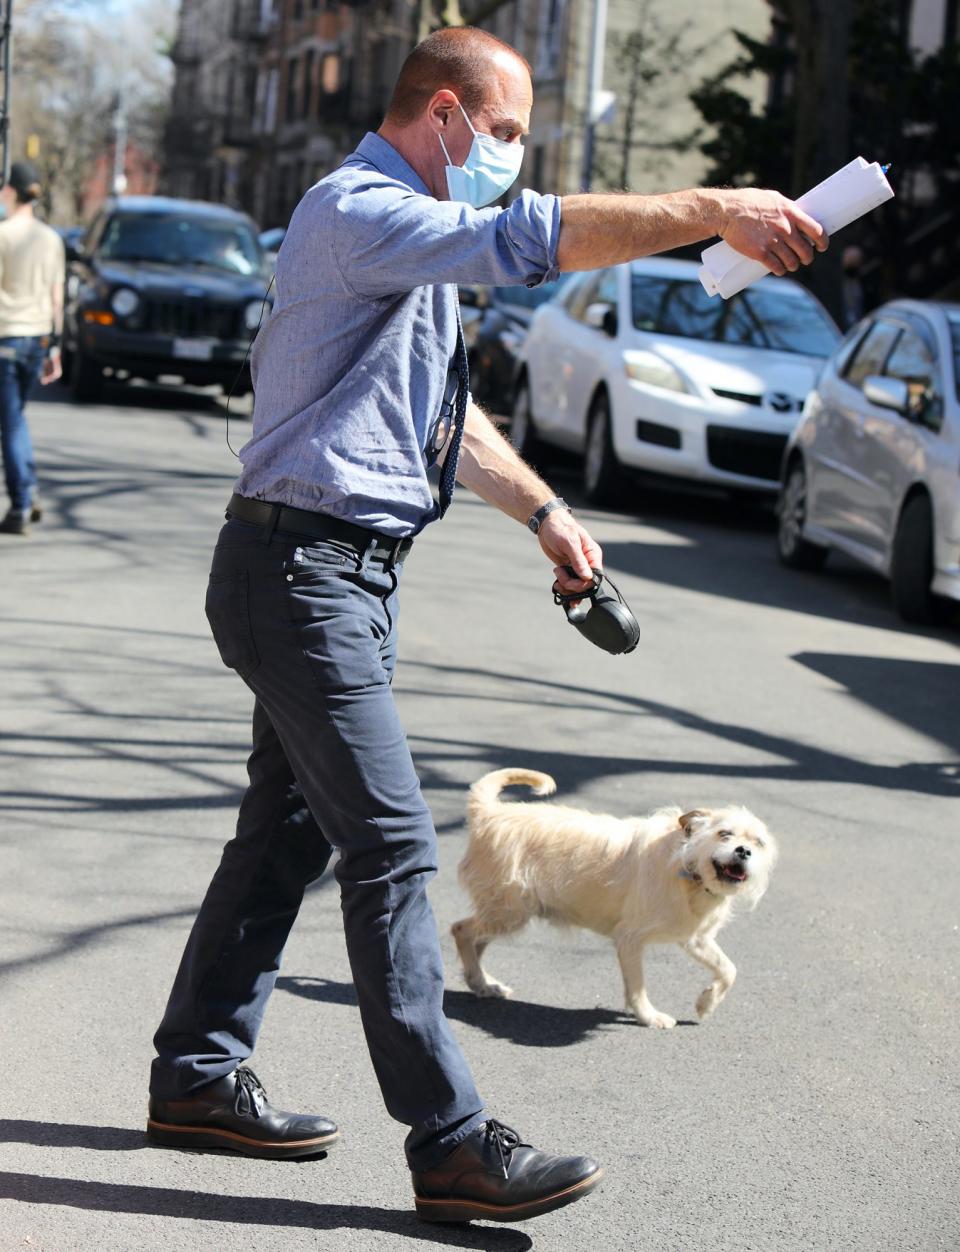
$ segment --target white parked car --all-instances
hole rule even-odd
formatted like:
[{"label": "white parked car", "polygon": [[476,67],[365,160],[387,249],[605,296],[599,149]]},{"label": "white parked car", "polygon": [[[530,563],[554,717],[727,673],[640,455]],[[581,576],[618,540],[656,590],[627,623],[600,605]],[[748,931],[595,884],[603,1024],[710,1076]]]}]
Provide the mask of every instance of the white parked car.
[{"label": "white parked car", "polygon": [[855,327],[825,366],[787,449],[779,504],[778,549],[785,564],[808,569],[821,566],[831,548],[839,549],[891,578],[895,605],[905,620],[923,622],[942,616],[943,598],[960,599],[960,306],[902,300],[884,305]]},{"label": "white parked car", "polygon": [[839,330],[812,294],[788,279],[767,278],[729,301],[705,295],[694,262],[649,258],[573,277],[558,296],[536,311],[523,349],[510,424],[511,440],[524,455],[535,458],[548,444],[584,455],[584,487],[591,501],[602,502],[621,484],[625,468],[747,491],[776,493],[785,446],[824,360],[839,341]]}]

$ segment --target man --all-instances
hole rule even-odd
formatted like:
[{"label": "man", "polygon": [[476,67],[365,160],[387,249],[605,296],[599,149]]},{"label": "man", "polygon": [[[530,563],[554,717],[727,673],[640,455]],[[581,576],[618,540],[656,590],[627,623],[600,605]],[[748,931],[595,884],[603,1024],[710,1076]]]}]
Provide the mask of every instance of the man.
[{"label": "man", "polygon": [[42,192],[38,173],[29,162],[15,162],[11,168],[9,181],[0,191],[3,219],[0,223],[0,437],[6,485],[11,507],[0,523],[0,533],[24,536],[30,534],[30,523],[40,521],[41,509],[36,497],[36,473],[32,446],[24,411],[26,400],[38,377],[46,385],[61,375],[59,341],[63,317],[64,245],[56,232],[35,218],[34,206]]},{"label": "man", "polygon": [[[323,871],[335,847],[347,946],[369,1050],[389,1113],[410,1128],[406,1143],[418,1214],[431,1220],[520,1220],[576,1200],[597,1185],[601,1168],[587,1156],[553,1156],[530,1146],[487,1112],[442,1012],[443,972],[436,931],[425,890],[436,864],[436,837],[391,697],[397,581],[413,537],[448,505],[454,478],[534,531],[564,590],[582,590],[603,556],[589,535],[466,396],[467,372],[454,283],[537,284],[563,271],[598,267],[718,234],[781,273],[811,259],[823,235],[818,225],[774,192],[693,191],[658,197],[521,195],[507,210],[484,208],[515,181],[533,101],[528,65],[516,52],[480,30],[439,31],[417,47],[403,66],[385,122],[340,168],[309,190],[295,212],[279,255],[276,304],[257,341],[253,361],[256,396],[253,430],[213,563],[206,607],[222,657],[255,692],[250,780],[238,822],[196,921],[156,1040],[148,1131],[153,1141],[173,1146],[221,1145],[264,1157],[316,1153],[339,1136],[331,1120],[276,1111],[244,1062],[252,1051],[285,941],[307,885]],[[441,460],[440,505],[433,504],[425,469]]]}]

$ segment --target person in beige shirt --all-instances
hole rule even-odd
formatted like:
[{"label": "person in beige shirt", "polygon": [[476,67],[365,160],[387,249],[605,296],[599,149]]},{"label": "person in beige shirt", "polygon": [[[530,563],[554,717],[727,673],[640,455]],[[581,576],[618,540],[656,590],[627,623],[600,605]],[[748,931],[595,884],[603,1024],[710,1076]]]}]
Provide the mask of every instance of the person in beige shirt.
[{"label": "person in beige shirt", "polygon": [[38,378],[46,385],[61,375],[59,342],[63,316],[64,246],[58,234],[35,217],[34,206],[42,191],[37,170],[27,162],[15,162],[8,181],[0,190],[3,218],[0,222],[0,445],[10,506],[0,525],[0,534],[29,535],[31,522],[40,520],[41,512],[36,496],[37,477],[31,439],[24,412],[27,395]]}]

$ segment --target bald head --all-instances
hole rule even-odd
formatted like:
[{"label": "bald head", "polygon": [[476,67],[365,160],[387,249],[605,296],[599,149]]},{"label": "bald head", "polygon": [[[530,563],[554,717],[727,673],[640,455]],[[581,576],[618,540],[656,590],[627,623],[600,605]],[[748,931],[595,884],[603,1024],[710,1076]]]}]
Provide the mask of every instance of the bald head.
[{"label": "bald head", "polygon": [[516,50],[487,32],[474,27],[454,27],[436,31],[416,46],[403,64],[386,116],[386,121],[397,127],[409,126],[421,116],[436,92],[446,89],[454,93],[468,114],[478,113],[483,107],[499,76],[496,71],[521,69],[529,76],[530,66]]}]

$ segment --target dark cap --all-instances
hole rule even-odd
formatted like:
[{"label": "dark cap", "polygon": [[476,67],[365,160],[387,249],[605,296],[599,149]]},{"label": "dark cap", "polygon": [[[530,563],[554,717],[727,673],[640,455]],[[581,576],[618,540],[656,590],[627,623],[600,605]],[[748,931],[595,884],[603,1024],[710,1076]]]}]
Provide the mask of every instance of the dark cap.
[{"label": "dark cap", "polygon": [[17,193],[24,196],[28,195],[39,196],[41,189],[41,182],[39,173],[34,165],[27,161],[17,161],[12,164],[8,184]]}]

